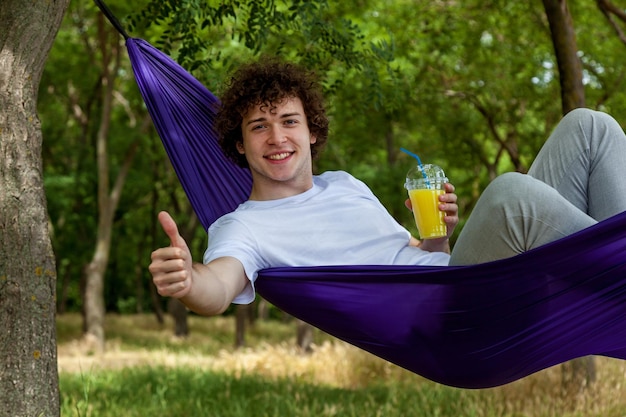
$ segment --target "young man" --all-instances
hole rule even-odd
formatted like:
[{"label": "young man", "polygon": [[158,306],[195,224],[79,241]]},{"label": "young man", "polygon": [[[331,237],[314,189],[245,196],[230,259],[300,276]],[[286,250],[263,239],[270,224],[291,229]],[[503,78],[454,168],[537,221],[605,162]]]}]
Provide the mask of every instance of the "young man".
[{"label": "young man", "polygon": [[[485,191],[460,235],[450,259],[447,238],[417,241],[391,217],[366,185],[345,172],[329,172],[313,176],[312,161],[327,140],[328,124],[319,85],[310,73],[294,65],[271,61],[245,66],[236,73],[223,97],[216,124],[225,154],[252,172],[253,185],[249,199],[235,211],[220,218],[209,229],[209,244],[202,264],[195,263],[172,218],[163,211],[158,218],[172,245],[153,251],[150,270],[160,295],[177,297],[193,311],[206,315],[220,314],[231,302],[248,303],[254,299],[254,281],[259,270],[270,267],[285,266],[380,264],[393,265],[438,265],[478,263],[508,257],[567,235],[626,209],[626,185],[622,184],[626,168],[626,139],[619,125],[605,114],[583,110],[574,111],[559,125],[534,163],[528,175],[509,173],[495,180]],[[449,238],[458,222],[458,209],[453,186],[448,183],[439,208],[444,211]]]}]

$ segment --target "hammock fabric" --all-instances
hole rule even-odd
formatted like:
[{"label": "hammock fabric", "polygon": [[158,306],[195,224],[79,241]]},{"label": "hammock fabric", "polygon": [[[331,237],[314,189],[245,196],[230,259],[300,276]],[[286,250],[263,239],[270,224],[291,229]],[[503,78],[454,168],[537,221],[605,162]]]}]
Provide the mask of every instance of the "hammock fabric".
[{"label": "hammock fabric", "polygon": [[[576,234],[512,258],[484,264],[460,267],[377,266],[304,267],[276,268],[261,271],[256,282],[257,292],[274,305],[330,334],[433,381],[460,388],[485,388],[506,384],[548,367],[582,356],[597,355],[626,359],[626,213],[622,213]],[[99,5],[124,36],[137,82],[164,146],[191,203],[205,228],[221,215],[231,211],[247,198],[251,184],[249,172],[228,161],[219,149],[212,123],[219,102],[208,90],[173,60],[143,40],[128,37],[107,10]]]}]

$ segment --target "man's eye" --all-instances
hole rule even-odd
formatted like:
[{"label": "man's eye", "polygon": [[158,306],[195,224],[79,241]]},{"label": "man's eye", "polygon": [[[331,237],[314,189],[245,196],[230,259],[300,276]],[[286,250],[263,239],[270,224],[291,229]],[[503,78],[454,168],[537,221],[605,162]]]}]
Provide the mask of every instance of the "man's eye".
[{"label": "man's eye", "polygon": [[297,120],[293,119],[289,119],[285,121],[285,124],[290,125],[296,124],[297,122]]}]

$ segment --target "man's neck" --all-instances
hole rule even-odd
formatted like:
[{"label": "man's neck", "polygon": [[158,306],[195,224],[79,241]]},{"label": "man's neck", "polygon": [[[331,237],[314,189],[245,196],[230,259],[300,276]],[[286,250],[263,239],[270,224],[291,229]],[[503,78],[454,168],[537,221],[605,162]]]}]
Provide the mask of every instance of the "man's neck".
[{"label": "man's neck", "polygon": [[261,181],[253,180],[252,189],[248,200],[263,201],[275,200],[294,196],[305,192],[309,190],[313,187],[313,181],[312,176],[306,180],[297,182],[281,182],[262,180]]}]

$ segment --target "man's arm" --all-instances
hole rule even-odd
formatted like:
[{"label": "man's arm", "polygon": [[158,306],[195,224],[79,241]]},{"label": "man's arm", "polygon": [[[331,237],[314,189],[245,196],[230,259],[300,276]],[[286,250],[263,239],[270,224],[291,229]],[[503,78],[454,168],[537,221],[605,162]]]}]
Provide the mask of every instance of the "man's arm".
[{"label": "man's arm", "polygon": [[171,243],[169,247],[157,249],[152,254],[149,269],[153,277],[153,281],[160,295],[167,296],[180,299],[190,310],[202,315],[213,315],[220,314],[226,310],[234,298],[243,291],[248,282],[243,266],[237,259],[230,257],[219,258],[207,264],[193,263],[191,253],[185,241],[180,235],[176,224],[169,214],[162,211],[159,215],[159,220]]}]

